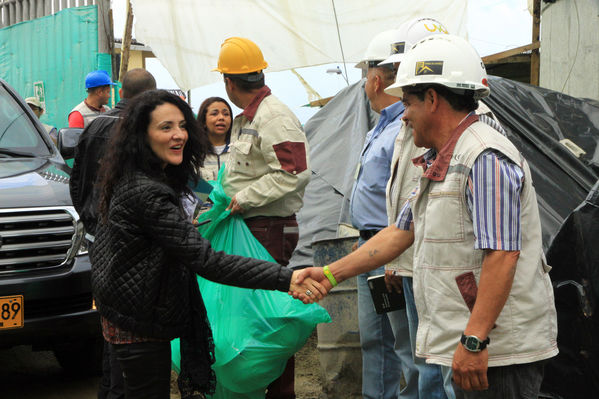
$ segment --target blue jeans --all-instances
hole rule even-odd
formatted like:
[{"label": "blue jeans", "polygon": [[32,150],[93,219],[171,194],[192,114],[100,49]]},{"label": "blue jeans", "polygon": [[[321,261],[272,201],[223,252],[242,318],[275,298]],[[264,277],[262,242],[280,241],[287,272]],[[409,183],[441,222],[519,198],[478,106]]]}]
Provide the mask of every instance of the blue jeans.
[{"label": "blue jeans", "polygon": [[[449,379],[448,385],[444,383],[444,379],[439,365],[427,364],[424,359],[414,355],[414,363],[419,372],[418,389],[420,398],[425,399],[443,399],[447,398],[451,399],[455,399],[455,395],[451,383],[451,375]],[[415,354],[416,335],[418,324],[418,316],[415,303],[413,289],[413,279],[410,277],[402,277],[405,300],[406,298],[406,303],[407,317],[409,325],[409,336],[412,353]]]},{"label": "blue jeans", "polygon": [[[404,310],[397,311],[379,315],[375,312],[367,282],[367,277],[384,274],[384,266],[375,270],[359,275],[357,279],[358,291],[358,313],[360,333],[360,340],[362,351],[362,394],[365,399],[417,398],[417,383],[418,375],[413,363],[409,342],[408,329],[405,327],[405,336],[395,338],[389,320],[392,313],[399,319],[404,318],[403,325],[407,327],[407,319]],[[400,379],[402,371],[407,384],[400,394]],[[360,239],[360,246],[364,241]]]}]

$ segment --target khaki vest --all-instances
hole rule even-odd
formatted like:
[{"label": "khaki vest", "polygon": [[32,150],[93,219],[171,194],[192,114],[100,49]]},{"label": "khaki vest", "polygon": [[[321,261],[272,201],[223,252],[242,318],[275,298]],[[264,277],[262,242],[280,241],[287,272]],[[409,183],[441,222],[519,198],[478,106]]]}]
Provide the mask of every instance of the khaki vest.
[{"label": "khaki vest", "polygon": [[505,305],[496,322],[496,327],[490,332],[489,363],[490,367],[534,362],[555,356],[558,351],[556,342],[557,324],[552,285],[548,274],[550,267],[546,264],[542,248],[541,229],[536,196],[528,164],[509,140],[484,123],[476,122],[465,130],[456,144],[445,179],[437,182],[422,177],[417,195],[410,200],[414,218],[415,241],[414,246],[414,290],[419,319],[416,348],[416,356],[428,358],[426,362],[451,366],[454,352],[471,314],[458,289],[455,277],[472,270],[478,283],[484,254],[482,250],[475,250],[472,220],[467,211],[465,191],[469,173],[475,160],[483,150],[491,148],[499,151],[522,168],[524,175],[524,183],[521,195],[521,229],[522,245],[510,294]]},{"label": "khaki vest", "polygon": [[[395,141],[390,176],[386,189],[386,205],[389,225],[395,224],[398,216],[405,202],[409,199],[411,194],[418,184],[419,179],[422,174],[422,169],[413,165],[412,159],[421,156],[427,149],[415,147],[413,140],[412,129],[403,124],[401,129]],[[386,265],[384,269],[397,271],[401,276],[412,277],[413,247],[410,247],[401,255]],[[495,116],[489,108],[480,100],[479,106],[475,112],[479,115],[486,115],[496,120]]]},{"label": "khaki vest", "polygon": [[[415,147],[413,139],[412,128],[407,127],[404,122],[395,140],[390,175],[386,188],[386,202],[388,221],[389,225],[395,224],[396,220],[401,209],[417,185],[422,172],[421,168],[414,166],[412,159],[422,155],[427,149]],[[401,276],[412,277],[413,247],[410,247],[398,257],[386,265],[384,269],[397,271]]]},{"label": "khaki vest", "polygon": [[[103,113],[98,111],[93,110],[86,105],[84,101],[81,102],[71,110],[71,113],[75,111],[80,112],[83,118],[84,122],[84,128],[88,126],[93,120]],[[111,109],[103,105],[104,112]]]}]

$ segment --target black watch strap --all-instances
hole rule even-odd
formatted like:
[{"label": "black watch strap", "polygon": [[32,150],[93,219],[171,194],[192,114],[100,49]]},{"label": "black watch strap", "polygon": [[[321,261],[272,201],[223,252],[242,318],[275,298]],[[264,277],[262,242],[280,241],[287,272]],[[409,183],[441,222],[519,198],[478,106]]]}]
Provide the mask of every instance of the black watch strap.
[{"label": "black watch strap", "polygon": [[485,349],[490,342],[490,338],[488,337],[484,340],[482,340],[477,337],[473,335],[468,335],[462,334],[460,341],[466,350],[473,352],[479,352]]}]

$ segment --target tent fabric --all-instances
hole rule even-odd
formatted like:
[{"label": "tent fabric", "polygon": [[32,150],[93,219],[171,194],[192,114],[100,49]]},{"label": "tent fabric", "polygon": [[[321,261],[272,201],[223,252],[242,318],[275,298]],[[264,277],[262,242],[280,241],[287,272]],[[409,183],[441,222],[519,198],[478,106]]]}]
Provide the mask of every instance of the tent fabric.
[{"label": "tent fabric", "polygon": [[220,80],[220,74],[210,71],[216,66],[221,43],[227,38],[233,36],[247,37],[257,43],[269,65],[267,72],[278,71],[343,61],[339,41],[335,19],[336,12],[341,40],[346,61],[354,63],[361,59],[370,40],[379,32],[398,28],[403,22],[413,18],[423,16],[436,18],[444,24],[451,33],[466,37],[467,17],[467,0],[437,0],[433,2],[400,2],[393,0],[334,0],[330,1],[314,0],[227,0],[131,0],[135,18],[135,34],[137,39],[150,46],[181,89],[188,90]]},{"label": "tent fabric", "polygon": [[295,268],[311,266],[313,262],[311,243],[318,240],[337,237],[337,228],[340,223],[349,223],[348,205],[356,169],[366,134],[378,122],[378,115],[371,108],[364,91],[365,79],[340,91],[332,100],[309,120],[304,127],[310,147],[310,164],[312,171],[311,180],[305,190],[303,207],[297,215],[300,232],[299,242],[290,261],[290,267]]}]

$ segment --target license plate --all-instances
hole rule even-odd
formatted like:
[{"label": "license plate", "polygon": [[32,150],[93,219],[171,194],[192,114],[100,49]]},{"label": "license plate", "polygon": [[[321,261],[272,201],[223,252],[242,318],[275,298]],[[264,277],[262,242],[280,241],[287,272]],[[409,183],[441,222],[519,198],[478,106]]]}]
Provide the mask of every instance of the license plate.
[{"label": "license plate", "polygon": [[15,296],[10,296],[0,297],[0,330],[5,329],[21,328],[24,324],[23,319],[23,295],[17,295]]}]

